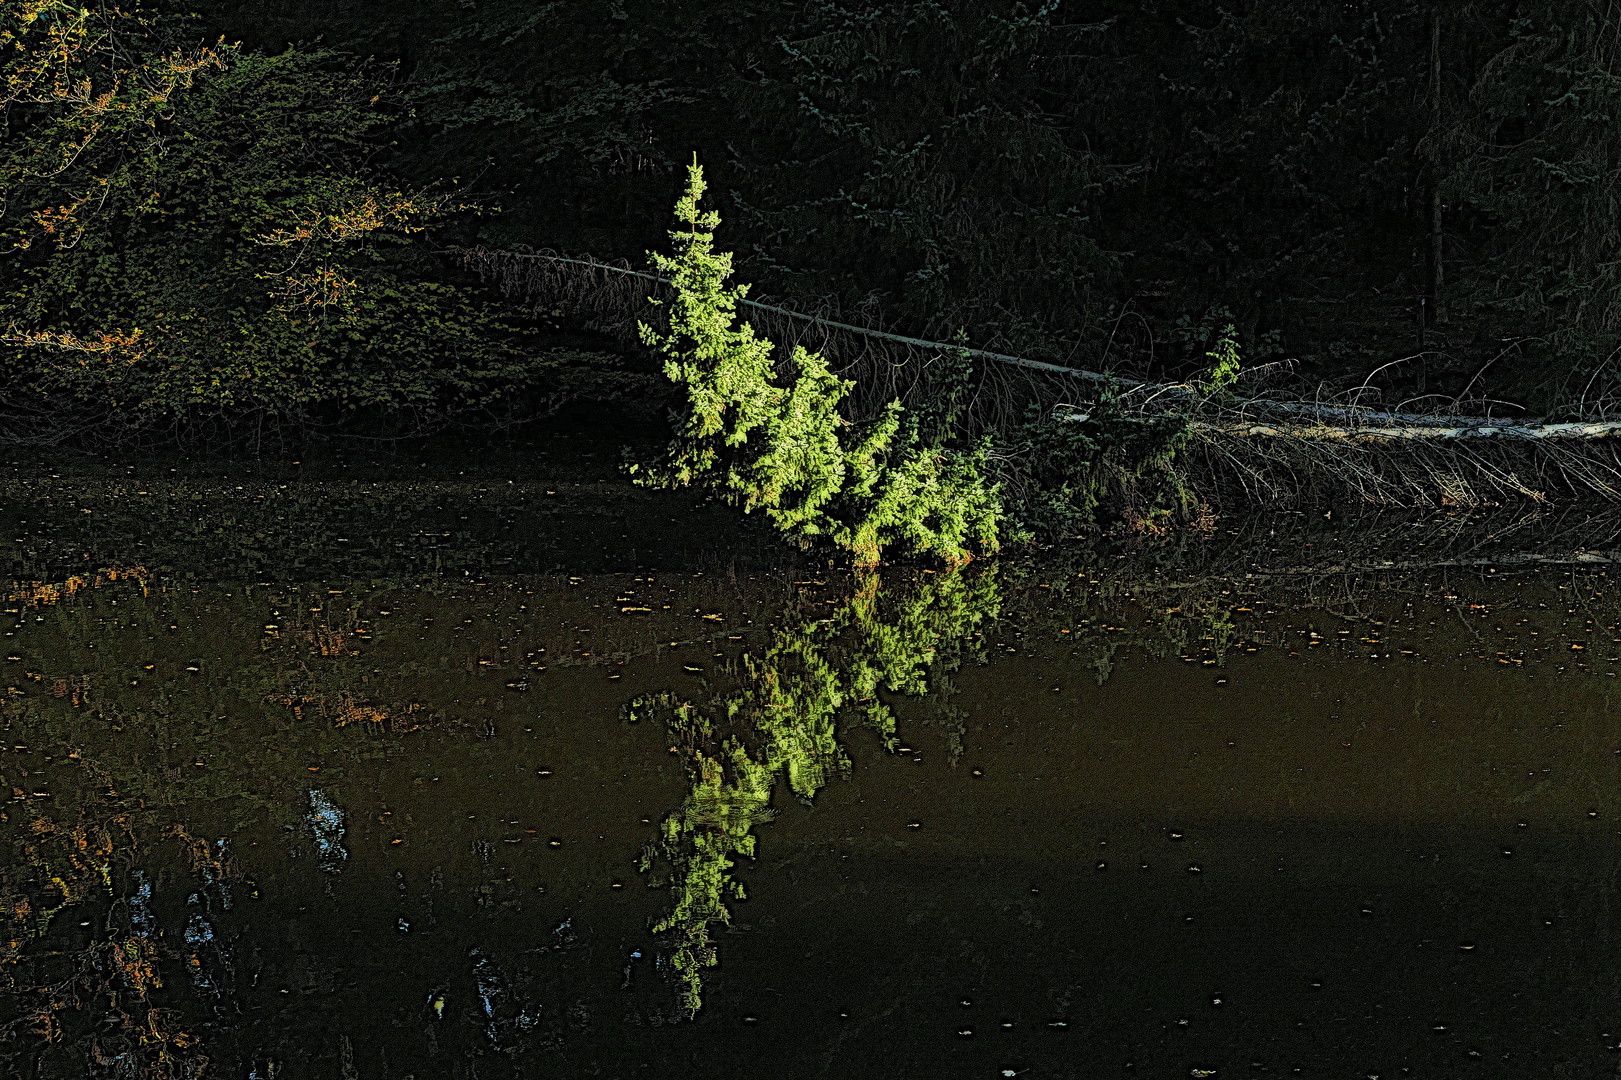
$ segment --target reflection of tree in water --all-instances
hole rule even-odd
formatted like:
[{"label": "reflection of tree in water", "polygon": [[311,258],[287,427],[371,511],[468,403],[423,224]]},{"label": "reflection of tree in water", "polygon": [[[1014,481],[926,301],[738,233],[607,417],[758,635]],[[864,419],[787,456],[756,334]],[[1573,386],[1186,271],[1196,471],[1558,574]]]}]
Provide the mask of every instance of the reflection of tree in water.
[{"label": "reflection of tree in water", "polygon": [[[90,763],[70,754],[50,778],[50,813],[28,806],[26,789],[17,785],[0,826],[9,836],[10,856],[0,871],[0,1044],[0,1063],[8,1075],[71,1075],[168,1080],[201,1076],[208,1062],[196,1026],[230,1010],[230,950],[214,933],[215,910],[229,904],[229,880],[239,876],[222,840],[211,845],[173,824],[160,834],[161,811],[121,798]],[[183,945],[161,944],[152,910],[153,886],[134,864],[153,860],[155,845],[177,842],[165,855],[182,857],[194,876]],[[159,966],[183,969],[198,1010],[182,1011],[172,992],[165,1007],[153,1003],[152,992],[165,986]],[[12,784],[36,783],[43,754],[37,748],[12,758]],[[16,701],[0,702],[0,721],[12,739],[31,728]]]},{"label": "reflection of tree in water", "polygon": [[[340,770],[306,772],[307,761],[351,763],[375,756],[372,740],[431,728],[461,734],[470,724],[401,696],[421,681],[419,653],[398,664],[393,679],[380,676],[371,641],[393,629],[360,617],[362,603],[377,607],[377,597],[299,583],[283,588],[229,584],[205,588],[151,581],[143,574],[107,571],[62,582],[0,585],[7,635],[0,665],[0,949],[0,1077],[175,1078],[216,1074],[223,1059],[252,1060],[260,1077],[276,1075],[269,1051],[290,1060],[322,1041],[348,1046],[340,1012],[320,1028],[278,1029],[269,1046],[248,1047],[238,1011],[265,997],[257,979],[267,969],[256,942],[246,954],[240,942],[254,889],[234,884],[242,876],[223,836],[253,827],[285,830],[290,858],[307,857],[331,874],[342,871],[348,845]],[[502,1051],[527,1029],[523,1003],[510,1004],[497,989],[510,970],[466,960],[481,997],[482,1026]],[[326,954],[308,962],[300,951],[289,960],[300,994],[336,969]],[[271,971],[288,956],[271,945]],[[378,614],[387,617],[397,596],[391,593]]]},{"label": "reflection of tree in water", "polygon": [[[208,1060],[196,1027],[231,1009],[229,948],[214,933],[216,910],[230,907],[230,882],[240,876],[223,840],[212,843],[193,837],[149,791],[129,790],[71,738],[61,712],[90,712],[94,695],[89,674],[51,680],[35,675],[38,691],[9,686],[0,696],[0,724],[6,735],[3,784],[11,796],[0,816],[0,833],[11,849],[0,870],[0,1063],[8,1075],[61,1075],[174,1080],[203,1076]],[[182,886],[190,895],[183,944],[161,944],[153,911],[153,884],[135,863],[151,861],[161,846],[163,859],[181,862],[194,880]],[[6,593],[7,613],[21,616],[59,604],[85,588],[98,588],[126,577],[145,578],[143,572],[114,570],[56,585],[28,585]],[[165,963],[183,970],[199,1008],[193,1013],[153,1001]]]},{"label": "reflection of tree in water", "polygon": [[[473,730],[445,701],[490,677],[504,681],[539,652],[494,627],[478,645],[463,645],[468,683],[412,700],[445,666],[405,623],[414,606],[395,589],[374,593],[293,587],[164,588],[106,578],[13,590],[4,603],[28,629],[5,642],[18,658],[0,667],[0,726],[5,726],[0,844],[13,844],[0,868],[0,1075],[186,1076],[206,1052],[217,1059],[237,1050],[233,1001],[251,1002],[248,955],[230,956],[229,862],[213,838],[253,822],[289,830],[301,850],[341,866],[343,784],[333,773],[305,774],[306,761],[359,761],[358,732],[380,737],[429,728]],[[808,800],[847,765],[838,726],[869,727],[893,747],[898,724],[892,695],[933,697],[933,706],[904,713],[943,727],[954,758],[961,746],[962,716],[951,708],[952,671],[965,655],[991,650],[1087,667],[1100,679],[1133,652],[1217,665],[1238,649],[1303,648],[1310,608],[1333,613],[1433,594],[1446,579],[1425,572],[1400,596],[1367,570],[1393,544],[1447,557],[1430,568],[1466,564],[1442,535],[1381,518],[1377,534],[1295,514],[1200,543],[1059,551],[993,568],[859,581],[810,613],[783,618],[763,647],[692,702],[666,694],[633,702],[630,716],[667,722],[690,789],[643,856],[673,887],[660,930],[681,989],[681,1012],[695,1012],[736,885],[732,862],[753,852],[754,825],[769,818],[781,774],[794,795]],[[479,990],[477,1022],[489,1047],[517,1054],[575,1029],[560,1005],[536,1022],[530,988],[584,985],[589,948],[562,978],[561,939],[549,946],[546,979],[492,942],[453,961]],[[669,594],[669,622],[659,623],[652,584],[637,583],[636,614],[587,623],[592,598],[535,600],[537,626],[589,626],[589,650],[611,661],[679,635],[676,613],[694,610]],[[315,1029],[287,1024],[284,1045],[312,1046]],[[456,626],[437,593],[426,591],[421,608]],[[443,1029],[431,995],[418,1007],[430,1034]],[[1565,530],[1542,545],[1550,556],[1582,536]],[[168,834],[180,820],[210,841]],[[337,1018],[320,1029],[329,1044],[341,1037]],[[702,610],[723,605],[706,582]]]},{"label": "reflection of tree in water", "polygon": [[[202,731],[213,713],[200,703],[184,713],[184,699],[141,688],[151,638],[130,630],[168,624],[173,611],[139,568],[14,587],[2,595],[6,614],[45,624],[46,637],[33,650],[48,667],[44,672],[23,667],[20,652],[5,657],[15,685],[0,688],[0,721],[6,755],[0,759],[0,842],[10,848],[0,867],[0,1074],[165,1080],[204,1076],[210,1058],[202,1036],[239,1012],[234,950],[220,922],[242,877],[226,839],[202,840],[188,829],[183,807],[241,794],[227,770],[184,769],[200,753],[177,753],[176,736]],[[123,606],[83,609],[89,589]],[[245,679],[263,682],[271,672],[238,669]],[[168,935],[160,934],[159,906],[169,911]],[[110,587],[127,577],[140,584]]]},{"label": "reflection of tree in water", "polygon": [[672,750],[682,755],[690,789],[684,804],[662,822],[660,838],[645,849],[641,868],[668,865],[674,903],[654,931],[674,936],[672,961],[684,1010],[689,1017],[701,1008],[702,970],[717,962],[711,927],[731,922],[725,900],[744,896],[742,886],[732,878],[733,855],[755,853],[754,825],[775,815],[769,805],[777,777],[785,772],[791,792],[808,802],[835,773],[846,773],[850,764],[837,739],[837,724],[842,718],[875,729],[892,749],[897,720],[879,691],[915,696],[951,693],[949,673],[981,645],[974,632],[998,613],[1000,594],[994,569],[957,570],[890,584],[875,574],[861,577],[854,592],[825,617],[798,620],[776,633],[763,656],[745,656],[738,686],[699,704],[668,692],[635,699],[624,710],[629,720],[662,719],[668,725]]}]

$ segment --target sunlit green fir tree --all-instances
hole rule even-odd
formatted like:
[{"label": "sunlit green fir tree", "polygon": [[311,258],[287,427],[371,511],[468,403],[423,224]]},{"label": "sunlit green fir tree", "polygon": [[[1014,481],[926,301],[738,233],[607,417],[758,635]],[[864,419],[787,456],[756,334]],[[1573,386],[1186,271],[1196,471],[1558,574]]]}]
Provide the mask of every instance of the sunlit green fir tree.
[{"label": "sunlit green fir tree", "polygon": [[851,552],[859,564],[876,564],[891,547],[955,563],[997,548],[1001,505],[997,490],[984,477],[984,445],[967,452],[947,446],[949,431],[922,432],[918,420],[894,401],[875,422],[852,424],[839,410],[854,384],[833,374],[820,354],[795,347],[787,380],[781,379],[771,360],[775,345],[735,318],[736,302],[747,294],[747,286],[726,286],[732,255],[712,250],[719,214],[697,208],[706,186],[696,161],[674,214],[687,228],[670,231],[676,255],[649,253],[655,266],[671,278],[676,295],[669,305],[669,331],[639,324],[642,341],[664,355],[664,374],[687,391],[685,403],[675,419],[675,436],[662,463],[630,466],[639,481],[653,486],[707,486],[747,512],[762,508],[782,532],[805,547],[822,537]]}]

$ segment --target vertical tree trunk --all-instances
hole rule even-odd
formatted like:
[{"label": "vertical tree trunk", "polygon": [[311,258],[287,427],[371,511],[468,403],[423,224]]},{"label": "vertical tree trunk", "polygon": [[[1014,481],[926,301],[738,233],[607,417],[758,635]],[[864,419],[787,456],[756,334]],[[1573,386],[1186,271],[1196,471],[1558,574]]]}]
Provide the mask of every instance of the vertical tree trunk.
[{"label": "vertical tree trunk", "polygon": [[[1442,165],[1438,146],[1435,158],[1432,162],[1429,269],[1430,273],[1428,304],[1432,325],[1444,325],[1448,321],[1444,293],[1443,209],[1441,194]],[[1440,13],[1432,14],[1430,52],[1430,87],[1432,99],[1432,137],[1439,139],[1442,119],[1441,55],[1440,48]]]}]

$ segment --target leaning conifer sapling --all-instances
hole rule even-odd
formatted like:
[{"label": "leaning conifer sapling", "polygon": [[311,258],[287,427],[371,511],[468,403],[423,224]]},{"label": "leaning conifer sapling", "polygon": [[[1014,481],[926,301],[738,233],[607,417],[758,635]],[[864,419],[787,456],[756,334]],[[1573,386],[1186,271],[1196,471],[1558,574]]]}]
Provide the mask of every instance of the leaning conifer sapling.
[{"label": "leaning conifer sapling", "polygon": [[821,355],[796,347],[789,361],[791,382],[780,383],[771,358],[775,345],[736,319],[736,303],[746,295],[746,286],[726,286],[732,257],[712,250],[719,214],[697,208],[706,187],[695,159],[674,214],[687,228],[670,231],[676,255],[649,254],[657,268],[669,275],[675,292],[666,333],[638,323],[643,343],[663,353],[665,375],[686,390],[685,408],[673,417],[675,434],[664,461],[654,466],[631,465],[640,483],[670,487],[698,485],[710,488],[747,512],[762,508],[781,532],[804,547],[823,536],[852,553],[860,565],[875,565],[890,546],[955,563],[968,561],[973,547],[994,552],[1002,507],[996,488],[984,479],[985,447],[969,454],[945,447],[944,423],[923,437],[918,420],[894,400],[876,420],[854,425],[839,412],[854,384],[834,375]]}]

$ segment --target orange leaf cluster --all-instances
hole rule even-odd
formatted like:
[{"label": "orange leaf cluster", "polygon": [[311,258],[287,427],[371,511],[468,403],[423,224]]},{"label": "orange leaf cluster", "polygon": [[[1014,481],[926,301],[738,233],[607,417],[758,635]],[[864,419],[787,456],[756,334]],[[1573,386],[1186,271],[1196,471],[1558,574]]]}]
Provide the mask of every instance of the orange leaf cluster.
[{"label": "orange leaf cluster", "polygon": [[75,575],[60,583],[30,582],[14,582],[12,588],[4,596],[4,603],[20,603],[27,607],[45,606],[56,603],[73,595],[85,587],[98,588],[107,584],[130,578],[134,578],[142,582],[144,588],[149,573],[142,565],[129,568],[107,567],[92,575]]}]

